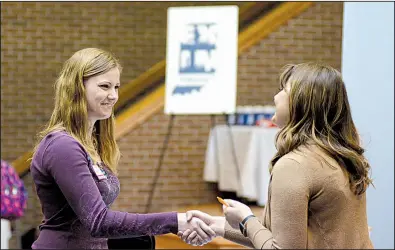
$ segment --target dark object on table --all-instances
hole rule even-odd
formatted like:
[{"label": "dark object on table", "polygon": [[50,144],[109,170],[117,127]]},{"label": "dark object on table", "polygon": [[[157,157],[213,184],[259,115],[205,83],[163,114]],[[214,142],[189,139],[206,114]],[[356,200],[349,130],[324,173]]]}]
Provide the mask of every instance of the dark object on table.
[{"label": "dark object on table", "polygon": [[108,248],[111,249],[155,249],[155,240],[154,236],[142,236],[140,237],[127,238],[115,239],[108,239]]}]

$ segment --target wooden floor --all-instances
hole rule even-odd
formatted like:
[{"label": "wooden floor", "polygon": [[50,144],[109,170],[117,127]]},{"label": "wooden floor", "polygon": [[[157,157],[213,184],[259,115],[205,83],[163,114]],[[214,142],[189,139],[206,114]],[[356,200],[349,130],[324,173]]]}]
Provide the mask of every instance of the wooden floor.
[{"label": "wooden floor", "polygon": [[[155,236],[156,244],[156,249],[241,249],[246,248],[236,243],[227,240],[220,237],[215,238],[213,241],[201,247],[191,246],[183,242],[180,238],[173,234],[165,234],[167,235]],[[219,216],[223,215],[222,210],[222,205],[218,203],[213,203],[211,204],[197,205],[179,208],[177,212],[185,212],[189,210],[199,210],[214,216]],[[251,208],[255,215],[259,215],[263,212],[263,207],[251,206]]]}]

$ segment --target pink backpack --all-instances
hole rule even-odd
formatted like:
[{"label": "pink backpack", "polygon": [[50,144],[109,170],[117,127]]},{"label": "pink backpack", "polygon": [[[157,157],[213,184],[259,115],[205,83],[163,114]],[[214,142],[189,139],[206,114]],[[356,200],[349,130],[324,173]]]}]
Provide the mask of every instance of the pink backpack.
[{"label": "pink backpack", "polygon": [[5,161],[1,160],[1,218],[10,220],[14,220],[22,217],[27,206],[27,193],[23,181],[19,177],[14,168]]}]

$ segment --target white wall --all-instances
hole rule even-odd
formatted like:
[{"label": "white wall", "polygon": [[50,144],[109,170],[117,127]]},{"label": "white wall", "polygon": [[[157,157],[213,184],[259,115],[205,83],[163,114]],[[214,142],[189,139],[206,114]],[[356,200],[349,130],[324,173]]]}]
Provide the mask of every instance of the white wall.
[{"label": "white wall", "polygon": [[375,248],[388,249],[394,249],[394,2],[344,2],[342,72],[347,88],[354,120],[363,140],[363,144],[366,149],[366,155],[371,165],[375,188],[369,187],[367,194],[368,223],[372,227],[371,238]]}]

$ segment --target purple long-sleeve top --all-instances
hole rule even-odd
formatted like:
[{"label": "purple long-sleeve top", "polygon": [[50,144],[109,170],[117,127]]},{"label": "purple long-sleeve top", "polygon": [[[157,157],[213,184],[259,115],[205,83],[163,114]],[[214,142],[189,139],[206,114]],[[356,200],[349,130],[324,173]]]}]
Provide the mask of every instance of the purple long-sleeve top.
[{"label": "purple long-sleeve top", "polygon": [[104,175],[98,174],[97,164],[93,164],[84,148],[74,138],[64,131],[49,133],[40,143],[38,149],[34,155],[30,168],[45,219],[40,226],[40,233],[38,238],[32,245],[32,249],[57,248],[63,248],[107,249],[107,238],[116,238],[173,233],[178,233],[177,212],[171,212],[144,214],[130,213],[110,210],[109,207],[119,194],[120,186],[118,178],[105,166],[99,168]]}]

